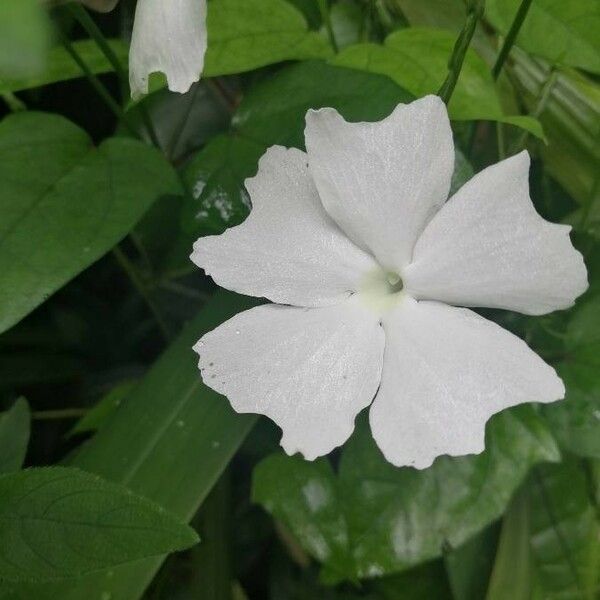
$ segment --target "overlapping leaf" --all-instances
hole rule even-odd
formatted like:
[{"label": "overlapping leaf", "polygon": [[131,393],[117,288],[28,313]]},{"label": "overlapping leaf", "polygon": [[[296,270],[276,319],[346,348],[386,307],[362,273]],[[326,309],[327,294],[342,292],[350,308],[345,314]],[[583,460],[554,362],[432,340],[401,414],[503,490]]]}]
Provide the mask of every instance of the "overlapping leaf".
[{"label": "overlapping leaf", "polygon": [[111,138],[95,149],[85,132],[62,117],[50,114],[27,112],[5,118],[0,125],[0,273],[0,332],[12,326],[64,284],[95,261],[125,236],[154,201],[162,195],[177,192],[179,184],[172,168],[157,151],[139,142],[124,138]]},{"label": "overlapping leaf", "polygon": [[559,459],[555,442],[531,406],[522,406],[493,417],[487,430],[486,450],[482,455],[457,458],[440,457],[428,470],[420,471],[409,468],[397,469],[385,461],[376,447],[366,426],[359,427],[343,451],[338,477],[325,458],[310,464],[299,458],[276,454],[265,459],[255,470],[253,496],[270,512],[288,526],[306,550],[324,564],[323,577],[330,580],[367,578],[403,570],[440,555],[446,550],[457,546],[502,514],[514,491],[526,475],[531,465],[541,461],[553,461]]}]

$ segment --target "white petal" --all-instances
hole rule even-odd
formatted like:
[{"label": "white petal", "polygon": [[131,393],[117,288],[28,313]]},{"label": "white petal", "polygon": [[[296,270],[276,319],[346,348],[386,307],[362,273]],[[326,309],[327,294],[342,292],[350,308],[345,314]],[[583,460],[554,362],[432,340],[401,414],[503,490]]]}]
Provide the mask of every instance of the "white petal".
[{"label": "white petal", "polygon": [[200,238],[195,244],[191,259],[221,286],[243,294],[268,298],[276,302],[305,306],[326,305],[341,301],[357,289],[364,274],[377,268],[375,261],[346,237],[323,209],[307,166],[306,154],[298,150],[274,146],[261,158],[257,176],[245,182],[254,207],[244,223],[228,230],[223,235]]},{"label": "white petal", "polygon": [[137,0],[130,52],[130,84],[132,97],[136,98],[148,92],[148,78],[151,73],[160,72],[166,74],[169,90],[182,93],[187,91],[193,83],[199,80],[203,67],[207,44],[206,21],[206,0]]},{"label": "white petal", "polygon": [[383,330],[374,314],[366,311],[351,299],[335,307],[307,309],[274,305],[264,305],[239,314],[203,337],[195,347],[200,357],[199,364],[204,382],[218,392],[226,395],[237,412],[265,414],[283,429],[281,444],[289,455],[299,451],[309,460],[325,454],[343,443],[353,432],[355,415],[372,401],[380,380],[384,340]]},{"label": "white petal", "polygon": [[569,307],[587,287],[587,272],[581,254],[573,248],[569,236],[570,226],[548,223],[537,214],[529,196],[528,174],[530,161],[526,151],[486,169],[474,177],[455,194],[431,221],[416,244],[413,263],[403,273],[405,289],[414,297],[432,299],[460,305],[504,308],[535,315]]},{"label": "white petal", "polygon": [[360,246],[371,251],[379,260],[384,268],[398,271],[410,261],[415,241],[427,222],[447,198],[453,170],[454,154],[452,135],[445,105],[437,96],[428,96],[407,105],[400,105],[386,119],[376,123],[347,123],[334,109],[328,108],[307,112],[305,135],[310,167],[325,208],[345,232]]},{"label": "white petal", "polygon": [[386,344],[381,386],[370,411],[371,428],[375,439],[388,461],[398,466],[428,467],[436,457],[445,454],[454,456],[481,452],[484,448],[485,423],[494,414],[508,407],[527,402],[551,402],[564,397],[564,387],[556,372],[514,335],[471,311],[434,302],[418,302],[408,297],[383,320]]}]

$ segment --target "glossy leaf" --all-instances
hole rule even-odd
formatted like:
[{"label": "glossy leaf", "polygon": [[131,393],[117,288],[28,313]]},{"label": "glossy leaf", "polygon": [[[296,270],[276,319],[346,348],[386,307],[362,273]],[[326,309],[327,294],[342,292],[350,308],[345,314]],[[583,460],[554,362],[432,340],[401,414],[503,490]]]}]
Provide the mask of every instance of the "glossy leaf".
[{"label": "glossy leaf", "polygon": [[[387,37],[383,46],[374,44],[361,44],[348,47],[330,61],[334,64],[386,75],[418,97],[428,94],[437,93],[447,74],[447,62],[456,40],[456,35],[446,31],[435,29],[411,27],[393,33]],[[449,116],[455,120],[491,120],[500,121],[524,128],[539,137],[543,137],[543,132],[538,122],[533,118],[519,115],[511,116],[504,115],[488,66],[474,50],[468,50],[458,83],[449,105]]]},{"label": "glossy leaf", "polygon": [[440,457],[428,470],[420,471],[409,468],[397,469],[385,461],[373,441],[369,430],[363,422],[343,451],[337,479],[326,459],[308,463],[297,457],[288,457],[278,454],[266,458],[255,470],[253,496],[272,514],[287,525],[305,549],[324,564],[323,578],[330,581],[372,577],[403,570],[440,555],[446,550],[457,546],[502,514],[514,491],[534,463],[559,459],[555,442],[531,406],[522,406],[493,417],[487,431],[486,450],[482,455],[457,458]]},{"label": "glossy leaf", "polygon": [[30,413],[28,404],[25,398],[19,398],[10,409],[0,414],[0,473],[6,473],[19,470],[23,464],[27,450],[30,433]]},{"label": "glossy leaf", "polygon": [[[62,46],[55,46],[48,51],[44,68],[37,73],[26,76],[0,76],[0,93],[22,91],[62,81],[70,80],[84,76],[80,68]],[[114,71],[112,66],[93,40],[85,39],[72,42],[73,47],[95,75]],[[107,40],[112,49],[120,60],[126,66],[128,58],[128,46],[120,40]]]},{"label": "glossy leaf", "polygon": [[295,8],[284,0],[213,0],[209,5],[207,21],[208,37],[208,47],[205,60],[204,75],[208,77],[243,72],[267,65],[288,60],[297,60],[315,58],[325,58],[331,54],[331,50],[324,38],[309,30],[303,15]]},{"label": "glossy leaf", "polygon": [[240,223],[248,214],[250,207],[250,199],[243,185],[246,178],[253,176],[256,172],[259,158],[266,150],[264,145],[239,136],[222,135],[213,138],[186,166],[183,171],[183,179],[189,191],[182,215],[181,224],[183,229],[189,231],[207,231],[211,233],[220,233],[226,228]]},{"label": "glossy leaf", "polygon": [[558,371],[565,384],[566,396],[564,401],[544,408],[544,413],[550,421],[555,436],[561,445],[571,452],[581,456],[600,458],[600,296],[596,295],[580,305],[572,315],[568,325],[565,338],[566,354],[564,360],[559,363]]},{"label": "glossy leaf", "polygon": [[[560,2],[553,0],[536,0],[532,4],[519,32],[516,42],[518,46],[530,53],[541,57],[552,63],[574,66],[600,74],[600,8],[596,0],[571,0]],[[486,4],[486,17],[502,34],[506,35],[522,1],[520,0],[489,0]]]},{"label": "glossy leaf", "polygon": [[0,530],[4,551],[0,553],[0,579],[10,581],[48,580],[76,575],[140,558],[188,548],[198,541],[196,533],[157,504],[131,493],[127,488],[103,480],[99,477],[76,469],[54,467],[31,469],[0,477]]},{"label": "glossy leaf", "polygon": [[29,112],[9,116],[0,123],[0,179],[4,182],[0,191],[0,332],[12,326],[68,281],[99,258],[124,237],[157,198],[179,188],[174,171],[156,150],[129,138],[111,138],[95,149],[84,131],[60,116]]},{"label": "glossy leaf", "polygon": [[[83,447],[69,464],[127,486],[134,492],[152,499],[182,519],[190,520],[232,457],[257,418],[252,415],[239,415],[233,412],[226,400],[202,384],[197,367],[197,358],[191,349],[199,337],[236,313],[252,306],[253,301],[230,293],[219,292],[203,309],[140,382],[110,421],[110,427],[104,427]],[[133,600],[140,597],[165,558],[161,557],[140,561],[63,583],[42,586],[14,586],[7,591],[16,599],[27,600],[34,597],[38,600],[80,600],[94,594],[117,600]]]}]

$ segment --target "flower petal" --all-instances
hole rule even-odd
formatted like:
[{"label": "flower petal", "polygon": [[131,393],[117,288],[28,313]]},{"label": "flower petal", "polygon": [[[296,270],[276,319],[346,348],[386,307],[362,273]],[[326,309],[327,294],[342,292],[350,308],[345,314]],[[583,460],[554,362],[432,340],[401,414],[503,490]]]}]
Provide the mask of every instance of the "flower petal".
[{"label": "flower petal", "polygon": [[166,74],[169,90],[182,93],[187,91],[193,83],[199,80],[203,67],[207,44],[206,21],[206,0],[138,0],[135,15],[130,51],[130,84],[132,97],[136,98],[148,92],[148,80],[151,73],[160,72]]},{"label": "flower petal", "polygon": [[569,236],[570,226],[549,223],[537,214],[529,196],[528,174],[530,161],[526,151],[483,170],[461,188],[429,223],[416,245],[412,264],[403,272],[404,286],[412,296],[468,306],[480,306],[509,309],[535,315],[569,307],[587,287],[587,273],[581,254],[573,248]]},{"label": "flower petal", "polygon": [[488,320],[467,309],[451,307],[437,302],[416,301],[407,296],[395,311],[384,317],[383,324],[386,337],[386,345],[381,386],[370,411],[370,422],[374,438],[389,462],[399,466],[428,467],[436,457],[445,454],[454,456],[481,452],[484,448],[485,423],[494,414],[508,407],[527,402],[552,402],[564,397],[564,387],[556,372],[531,350],[522,340]]},{"label": "flower petal", "polygon": [[194,348],[200,356],[199,366],[205,383],[218,392],[227,396],[234,409],[241,413],[261,413],[273,419],[283,430],[281,444],[289,455],[299,451],[309,460],[325,454],[343,443],[353,432],[355,415],[371,402],[379,384],[383,357],[384,335],[376,316],[359,306],[354,299],[333,307],[306,309],[273,305],[264,305],[239,314],[203,337]]},{"label": "flower petal", "polygon": [[261,158],[257,176],[245,182],[254,207],[244,223],[228,230],[223,235],[200,238],[195,244],[191,259],[221,286],[243,294],[268,298],[276,302],[305,306],[333,304],[344,299],[357,289],[364,274],[377,268],[375,260],[352,243],[323,210],[307,166],[306,154],[298,150],[274,146]]},{"label": "flower petal", "polygon": [[446,200],[450,187],[454,158],[452,135],[445,105],[437,96],[428,96],[407,105],[400,104],[386,119],[376,123],[347,123],[334,109],[328,108],[307,112],[305,134],[311,172],[326,210],[347,234],[360,246],[371,251],[386,269],[399,271],[410,261],[415,241],[430,218]]}]

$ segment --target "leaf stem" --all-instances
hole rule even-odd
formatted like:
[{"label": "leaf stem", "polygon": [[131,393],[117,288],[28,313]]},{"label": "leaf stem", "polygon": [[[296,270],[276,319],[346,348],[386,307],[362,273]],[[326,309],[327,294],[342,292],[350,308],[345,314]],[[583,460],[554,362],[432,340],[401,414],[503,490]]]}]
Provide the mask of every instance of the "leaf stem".
[{"label": "leaf stem", "polygon": [[171,337],[171,333],[162,315],[150,295],[146,285],[142,278],[139,274],[135,266],[118,246],[115,246],[112,251],[115,258],[149,308],[165,341],[169,341]]},{"label": "leaf stem", "polygon": [[3,92],[1,95],[2,98],[7,105],[11,112],[18,112],[23,111],[28,109],[24,102],[13,93],[11,92]]},{"label": "leaf stem", "polygon": [[66,409],[53,410],[41,411],[32,411],[32,418],[35,420],[48,420],[71,419],[78,419],[85,415],[89,410],[85,408],[70,408]]},{"label": "leaf stem", "polygon": [[451,56],[448,63],[448,74],[445,81],[439,89],[438,94],[447,105],[451,98],[460,75],[466,54],[474,34],[478,21],[483,16],[485,0],[467,0],[467,13],[465,23],[457,39]]},{"label": "leaf stem", "polygon": [[505,39],[492,70],[492,74],[494,81],[498,78],[502,70],[504,64],[513,46],[531,5],[533,0],[522,0],[518,10]]},{"label": "leaf stem", "polygon": [[327,0],[317,0],[322,19],[324,24],[332,47],[335,53],[339,52],[339,47],[337,43],[333,29],[330,12],[328,5]]},{"label": "leaf stem", "polygon": [[[121,86],[121,92],[124,99],[129,96],[129,86],[127,74],[117,55],[106,39],[103,33],[89,14],[81,5],[72,3],[68,5],[68,9],[98,46],[108,61],[112,66],[119,79]],[[160,143],[155,129],[150,116],[144,104],[140,103],[138,106],[142,120],[152,143],[155,147],[160,148]]]},{"label": "leaf stem", "polygon": [[61,42],[66,51],[80,68],[94,89],[103,100],[107,106],[119,120],[123,122],[132,135],[139,136],[131,123],[128,117],[121,107],[115,100],[102,83],[93,73],[66,36],[60,33]]}]

